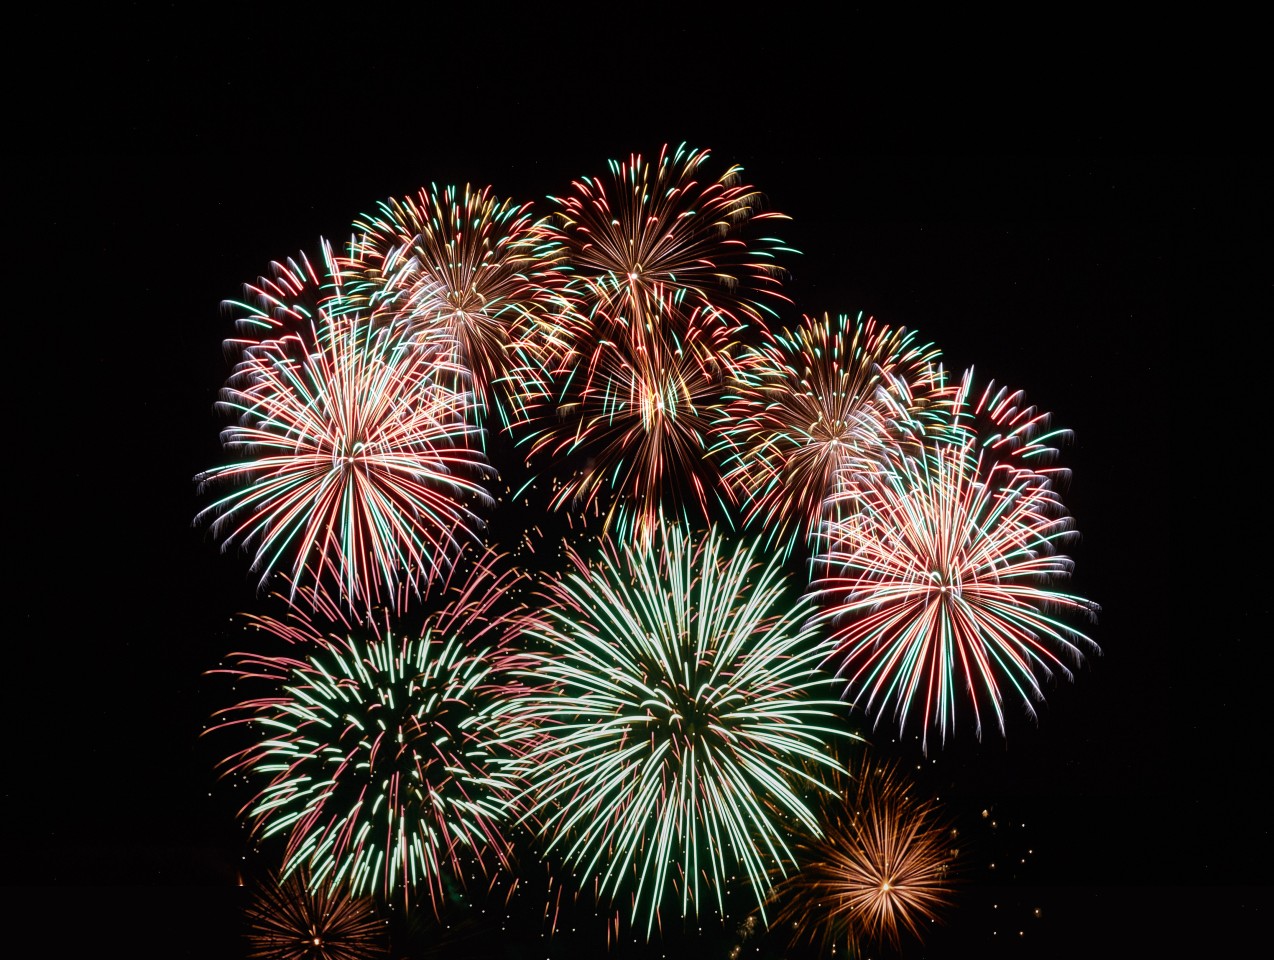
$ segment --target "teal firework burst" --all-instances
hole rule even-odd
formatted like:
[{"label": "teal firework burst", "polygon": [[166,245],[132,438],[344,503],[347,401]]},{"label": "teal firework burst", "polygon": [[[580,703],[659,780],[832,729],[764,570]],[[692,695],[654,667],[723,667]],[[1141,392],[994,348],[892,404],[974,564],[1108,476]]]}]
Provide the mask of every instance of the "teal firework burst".
[{"label": "teal firework burst", "polygon": [[791,860],[785,837],[794,823],[817,830],[805,794],[818,787],[806,764],[833,766],[826,745],[842,731],[840,701],[825,698],[834,682],[816,666],[825,655],[808,623],[806,603],[789,601],[778,561],[758,562],[755,545],[733,545],[713,529],[701,538],[678,526],[661,523],[651,542],[617,547],[608,541],[595,565],[570,550],[575,570],[548,586],[543,605],[527,619],[524,633],[533,650],[522,676],[529,690],[506,708],[538,734],[519,763],[530,785],[521,803],[547,843],[576,873],[593,877],[602,894],[616,901],[631,896],[632,919],[650,932],[663,909],[699,913],[705,901],[715,901],[718,911],[730,880],[740,878],[763,904],[770,870]]},{"label": "teal firework burst", "polygon": [[353,895],[370,895],[411,905],[425,899],[437,910],[449,887],[464,887],[472,871],[490,872],[508,863],[509,846],[502,833],[512,788],[501,771],[501,725],[491,715],[500,695],[496,678],[504,637],[491,607],[521,576],[512,572],[496,573],[490,558],[477,566],[459,594],[417,633],[395,633],[390,627],[352,626],[343,632],[323,634],[295,608],[285,622],[262,616],[249,619],[257,627],[311,651],[303,658],[240,653],[226,672],[244,682],[270,684],[270,693],[235,705],[217,727],[245,726],[255,741],[226,760],[224,769],[261,785],[244,811],[262,840],[283,837],[285,873],[304,868],[314,884],[345,885]]}]

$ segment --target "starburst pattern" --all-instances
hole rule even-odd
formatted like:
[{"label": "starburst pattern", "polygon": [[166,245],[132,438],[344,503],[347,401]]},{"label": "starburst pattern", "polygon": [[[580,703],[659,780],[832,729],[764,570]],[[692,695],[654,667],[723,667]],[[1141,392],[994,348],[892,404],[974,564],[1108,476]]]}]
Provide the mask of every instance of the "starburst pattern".
[{"label": "starburst pattern", "polygon": [[245,810],[261,838],[285,837],[285,870],[307,869],[315,883],[346,884],[353,893],[400,900],[409,905],[427,899],[437,910],[448,885],[464,886],[471,867],[485,872],[508,863],[509,846],[502,832],[513,787],[502,773],[504,729],[490,714],[502,696],[495,674],[507,638],[491,608],[522,576],[515,571],[497,572],[496,558],[488,555],[419,633],[397,633],[387,625],[349,625],[342,632],[324,634],[294,608],[285,620],[251,616],[250,624],[311,652],[303,658],[240,652],[225,671],[241,681],[269,684],[268,694],[236,704],[216,727],[246,726],[255,741],[226,759],[225,770],[263,784]]},{"label": "starburst pattern", "polygon": [[789,530],[810,540],[826,517],[826,503],[837,494],[842,505],[851,499],[857,476],[890,469],[908,449],[917,449],[926,432],[925,414],[936,402],[939,351],[930,343],[921,344],[907,329],[890,327],[860,313],[854,321],[848,315],[808,317],[748,351],[737,365],[733,399],[723,408],[715,451],[722,459],[724,480],[744,507],[748,522],[764,528],[772,542]]},{"label": "starburst pattern", "polygon": [[710,151],[682,146],[672,149],[666,144],[652,163],[635,153],[626,161],[610,161],[610,177],[576,179],[569,194],[553,198],[561,209],[549,222],[545,236],[561,246],[584,306],[639,319],[667,295],[690,311],[701,309],[735,322],[759,321],[771,311],[765,300],[783,298],[779,287],[782,270],[774,255],[792,250],[773,237],[749,237],[759,225],[787,216],[762,209],[762,195],[741,179],[742,169],[735,164],[709,179]]},{"label": "starburst pattern", "polygon": [[755,546],[730,545],[715,529],[700,537],[674,525],[660,524],[659,535],[646,545],[606,546],[595,568],[573,551],[574,572],[548,584],[544,604],[524,627],[534,649],[522,674],[529,691],[508,707],[541,738],[527,749],[521,763],[530,785],[524,803],[549,847],[582,875],[595,877],[602,895],[617,900],[627,889],[635,922],[644,915],[647,933],[668,905],[685,915],[715,899],[719,910],[725,886],[738,873],[763,900],[770,868],[790,857],[784,838],[792,823],[814,824],[802,794],[812,783],[801,763],[826,764],[826,742],[840,735],[837,700],[819,698],[830,690],[829,678],[815,668],[824,653],[810,630],[805,602],[788,603],[778,562],[757,563]]},{"label": "starburst pattern", "polygon": [[351,254],[360,281],[351,298],[364,302],[380,322],[404,325],[416,339],[443,347],[446,357],[464,371],[466,386],[475,395],[474,413],[482,420],[493,407],[504,426],[521,417],[525,402],[546,391],[547,367],[551,362],[556,316],[565,306],[560,291],[562,276],[554,267],[554,244],[543,239],[543,222],[534,218],[530,204],[519,205],[493,196],[492,189],[434,185],[415,196],[381,202],[375,213],[357,218]]},{"label": "starburst pattern", "polygon": [[1044,698],[1041,681],[1059,673],[1071,679],[1070,664],[1081,662],[1084,647],[1096,651],[1095,643],[1059,615],[1091,616],[1095,604],[1055,588],[1069,577],[1072,562],[1058,547],[1074,534],[1073,524],[1049,484],[1029,472],[1000,469],[966,443],[940,443],[925,457],[904,460],[897,471],[879,475],[865,486],[854,511],[828,524],[828,549],[819,559],[820,578],[811,586],[824,603],[820,616],[837,648],[832,658],[849,681],[849,695],[879,722],[889,710],[902,731],[913,718],[922,728],[922,744],[927,751],[929,731],[936,728],[944,744],[955,723],[959,704],[972,708],[975,731],[981,736],[984,713],[991,712],[1002,734],[1005,730],[1004,701],[1011,693],[1034,715],[1033,703]]},{"label": "starburst pattern", "polygon": [[954,904],[950,826],[936,801],[919,798],[895,765],[862,763],[854,785],[839,777],[831,777],[832,791],[819,795],[819,834],[806,834],[798,843],[799,871],[779,881],[773,891],[776,929],[790,926],[795,932],[794,942],[813,942],[829,953],[845,948],[850,956],[859,956],[865,948],[887,944],[900,948],[904,933],[923,940],[925,924],[937,921]]},{"label": "starburst pattern", "polygon": [[228,547],[238,542],[250,547],[263,589],[276,571],[285,575],[295,588],[309,584],[329,596],[366,609],[393,596],[400,584],[419,591],[446,574],[463,545],[474,542],[483,522],[479,511],[492,502],[481,481],[493,473],[482,453],[470,444],[475,430],[466,421],[467,395],[454,391],[445,358],[412,342],[374,331],[360,314],[334,306],[330,299],[319,303],[300,328],[248,346],[222,395],[220,406],[238,419],[221,434],[224,448],[240,459],[199,475],[200,490],[229,486],[233,489],[197,514]]},{"label": "starburst pattern", "polygon": [[372,960],[388,955],[385,922],[377,917],[375,906],[370,899],[349,896],[347,892],[321,884],[311,884],[302,869],[283,879],[272,873],[256,884],[252,900],[247,908],[249,956],[252,960]]},{"label": "starburst pattern", "polygon": [[577,318],[593,332],[575,334],[575,342],[590,345],[565,383],[556,410],[523,435],[533,457],[545,458],[561,468],[552,508],[592,510],[605,515],[604,530],[621,517],[620,530],[648,538],[661,512],[692,512],[695,519],[707,519],[722,495],[715,465],[707,456],[724,389],[735,368],[733,331],[701,310],[685,315],[668,299],[657,302],[658,312],[646,327],[599,311],[588,318]]}]

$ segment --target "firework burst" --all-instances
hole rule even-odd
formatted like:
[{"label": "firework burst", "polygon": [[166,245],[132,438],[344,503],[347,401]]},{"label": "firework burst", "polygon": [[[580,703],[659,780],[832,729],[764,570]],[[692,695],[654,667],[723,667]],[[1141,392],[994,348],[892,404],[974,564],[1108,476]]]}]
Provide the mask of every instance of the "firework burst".
[{"label": "firework burst", "polygon": [[815,824],[801,793],[812,784],[801,763],[827,764],[826,744],[840,729],[819,726],[840,716],[839,701],[819,698],[833,688],[815,665],[827,652],[815,642],[804,601],[789,604],[778,562],[757,563],[754,547],[729,546],[714,529],[701,538],[674,525],[660,524],[658,537],[646,545],[606,546],[595,568],[571,550],[574,571],[548,586],[544,604],[523,629],[532,648],[523,677],[530,689],[507,708],[541,737],[525,751],[521,764],[530,786],[523,804],[549,847],[614,901],[628,890],[634,923],[644,915],[648,934],[671,898],[683,917],[714,898],[718,907],[732,876],[746,878],[760,903],[769,884],[769,869],[790,857],[784,837],[793,823]]},{"label": "firework burst", "polygon": [[617,517],[622,518],[621,530],[648,538],[661,512],[694,510],[698,517],[711,517],[711,504],[721,500],[716,466],[708,457],[712,426],[719,413],[721,396],[734,370],[732,331],[700,310],[684,316],[669,300],[662,300],[655,323],[639,330],[624,317],[610,318],[599,312],[586,321],[595,333],[578,339],[592,345],[567,381],[556,414],[525,434],[531,457],[544,456],[556,464],[577,463],[574,474],[562,477],[551,505],[555,509],[578,507],[605,513],[604,530]]},{"label": "firework burst", "polygon": [[919,344],[906,328],[890,328],[860,314],[854,322],[846,315],[803,318],[798,326],[784,330],[748,352],[737,366],[734,397],[723,409],[715,453],[722,457],[724,480],[744,507],[747,522],[762,525],[772,542],[791,530],[812,539],[825,517],[825,505],[834,494],[842,504],[852,498],[854,478],[890,468],[924,437],[923,407],[933,405],[939,351],[930,344]]},{"label": "firework burst", "polygon": [[560,209],[547,228],[545,237],[560,247],[586,305],[637,318],[669,292],[689,310],[699,309],[742,323],[749,317],[759,321],[769,310],[763,299],[782,296],[779,288],[781,272],[774,254],[792,251],[774,238],[744,239],[750,227],[787,216],[762,210],[760,192],[741,181],[741,167],[731,166],[713,180],[703,178],[710,152],[682,145],[674,150],[665,145],[653,164],[634,154],[626,162],[610,161],[610,179],[585,177],[573,183],[573,193],[553,198]]},{"label": "firework burst", "polygon": [[260,573],[263,590],[272,574],[280,571],[296,587],[310,585],[366,609],[394,594],[401,584],[419,591],[446,573],[464,544],[474,542],[483,523],[476,509],[492,503],[480,481],[494,474],[481,452],[470,446],[475,430],[466,423],[467,396],[452,389],[444,358],[416,344],[373,330],[365,320],[328,300],[312,313],[320,318],[295,331],[248,346],[223,392],[220,407],[238,419],[221,434],[224,448],[241,459],[197,476],[201,490],[230,485],[233,489],[199,513],[196,522],[211,521],[211,529],[227,549],[237,542],[254,550],[252,569]]},{"label": "firework burst", "polygon": [[438,910],[449,886],[465,887],[470,867],[491,875],[494,863],[507,867],[510,848],[502,833],[511,787],[500,771],[502,728],[489,714],[501,695],[495,677],[505,640],[493,604],[521,578],[515,571],[496,572],[496,558],[489,556],[479,563],[453,598],[415,635],[396,635],[388,627],[362,626],[324,635],[294,607],[286,620],[252,616],[254,626],[312,652],[305,658],[240,653],[224,672],[240,680],[271,685],[268,695],[239,703],[216,728],[245,725],[256,741],[225,761],[225,771],[265,783],[244,810],[261,838],[285,837],[285,872],[304,868],[315,883],[344,884],[356,895],[373,895],[410,904],[426,899]]},{"label": "firework burst", "polygon": [[806,941],[819,945],[825,953],[847,948],[849,956],[860,956],[864,947],[887,944],[900,948],[904,932],[923,940],[923,924],[935,922],[953,905],[951,827],[935,801],[917,798],[895,764],[875,765],[862,763],[854,786],[838,775],[831,778],[832,792],[819,795],[820,831],[797,840],[799,871],[779,881],[773,891],[776,928],[792,926],[795,942]]},{"label": "firework burst", "polygon": [[967,700],[979,738],[987,710],[1004,734],[1004,701],[1009,694],[1019,698],[1033,718],[1033,702],[1044,699],[1040,681],[1059,673],[1071,679],[1069,664],[1082,661],[1082,647],[1096,651],[1096,644],[1057,615],[1093,615],[1097,605],[1054,588],[1069,578],[1073,563],[1057,548],[1074,535],[1073,525],[1049,484],[1030,472],[1004,470],[980,456],[969,441],[957,444],[938,443],[926,457],[904,460],[896,471],[878,475],[865,486],[852,511],[827,524],[828,550],[818,558],[823,576],[811,586],[825,604],[819,615],[837,648],[833,658],[849,681],[849,692],[877,723],[890,708],[901,731],[915,715],[927,752],[929,730],[936,727],[944,743],[956,720],[957,703]]},{"label": "firework burst", "polygon": [[356,276],[361,278],[352,299],[365,302],[378,321],[405,325],[415,339],[443,346],[463,372],[476,400],[475,412],[480,418],[494,406],[503,424],[509,426],[511,409],[517,419],[527,398],[544,393],[556,316],[564,302],[557,291],[562,277],[552,266],[554,245],[544,241],[541,221],[534,220],[529,203],[521,206],[493,197],[490,186],[480,189],[433,186],[414,197],[380,202],[377,213],[355,220],[356,240],[350,245]]},{"label": "firework burst", "polygon": [[284,879],[272,874],[257,883],[253,899],[246,911],[249,927],[248,938],[250,960],[371,960],[388,955],[385,922],[377,917],[374,905],[370,899],[352,897],[343,891],[320,884],[310,885],[305,871],[301,870]]}]

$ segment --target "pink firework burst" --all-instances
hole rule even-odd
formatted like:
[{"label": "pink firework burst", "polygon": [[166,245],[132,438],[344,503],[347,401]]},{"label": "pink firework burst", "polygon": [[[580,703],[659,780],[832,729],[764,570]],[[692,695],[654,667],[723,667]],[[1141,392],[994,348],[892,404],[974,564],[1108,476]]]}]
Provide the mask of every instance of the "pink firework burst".
[{"label": "pink firework burst", "polygon": [[308,583],[356,608],[389,601],[403,585],[418,592],[446,573],[465,544],[474,542],[483,523],[478,511],[492,500],[480,481],[494,473],[472,441],[476,429],[467,423],[468,395],[457,392],[445,358],[418,344],[373,329],[363,317],[328,298],[315,304],[309,320],[297,330],[248,346],[221,395],[220,407],[237,418],[222,434],[223,447],[237,459],[198,476],[201,489],[232,488],[198,514],[197,522],[207,521],[226,548],[239,542],[253,551],[252,569],[260,573],[263,590],[274,573],[284,575],[296,588]]},{"label": "pink firework burst", "polygon": [[1096,613],[1096,604],[1058,589],[1070,576],[1073,562],[1058,549],[1075,531],[1051,485],[1032,473],[1002,469],[975,451],[968,440],[961,444],[939,443],[924,458],[905,458],[896,470],[866,480],[854,508],[828,523],[827,547],[817,561],[822,575],[811,587],[825,604],[820,614],[837,648],[832,657],[849,683],[848,692],[878,724],[887,712],[904,732],[912,719],[920,725],[925,750],[930,730],[936,728],[945,744],[961,709],[970,709],[979,737],[988,712],[1003,734],[1005,699],[1017,699],[1034,718],[1034,703],[1044,698],[1042,682],[1058,673],[1069,679],[1085,648],[1096,652],[1096,644],[1066,620]]}]

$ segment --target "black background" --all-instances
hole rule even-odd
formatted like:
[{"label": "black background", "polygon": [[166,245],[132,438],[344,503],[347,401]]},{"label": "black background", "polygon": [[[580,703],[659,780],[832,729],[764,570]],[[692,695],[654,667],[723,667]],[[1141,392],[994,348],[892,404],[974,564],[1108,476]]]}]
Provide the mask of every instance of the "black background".
[{"label": "black background", "polygon": [[[538,202],[616,160],[685,141],[733,164],[793,221],[774,231],[803,253],[787,260],[790,315],[865,311],[939,344],[949,366],[1018,387],[1076,435],[1063,460],[1075,475],[1065,498],[1080,527],[1074,589],[1103,607],[1091,632],[1104,654],[1050,693],[1037,727],[1016,715],[1005,738],[961,739],[926,760],[912,744],[893,745],[964,812],[988,808],[1004,825],[995,837],[968,827],[981,863],[1030,851],[1010,876],[980,870],[961,910],[914,955],[1117,956],[1138,948],[1176,955],[1239,946],[1272,920],[1268,800],[1270,667],[1266,458],[1269,197],[1249,69],[1239,47],[1224,56],[1208,36],[1186,56],[1184,24],[1167,44],[1072,23],[1043,32],[994,23],[884,23],[854,11],[838,22],[728,9],[701,19],[642,7],[601,19],[565,11],[338,14],[300,8],[272,13],[133,7],[31,33],[24,60],[12,66],[11,212],[6,307],[10,340],[8,594],[6,762],[0,792],[5,915],[38,938],[40,955],[238,956],[244,834],[234,817],[239,798],[215,779],[216,746],[198,735],[225,693],[204,674],[241,643],[234,615],[257,605],[245,557],[225,553],[191,519],[203,503],[191,478],[222,460],[213,403],[227,371],[220,343],[231,330],[219,303],[278,260],[343,237],[355,215],[432,182],[491,185],[498,196]],[[588,955],[599,947],[583,935],[555,943],[505,941],[508,956]],[[647,952],[713,954],[720,940],[671,937]]]}]

